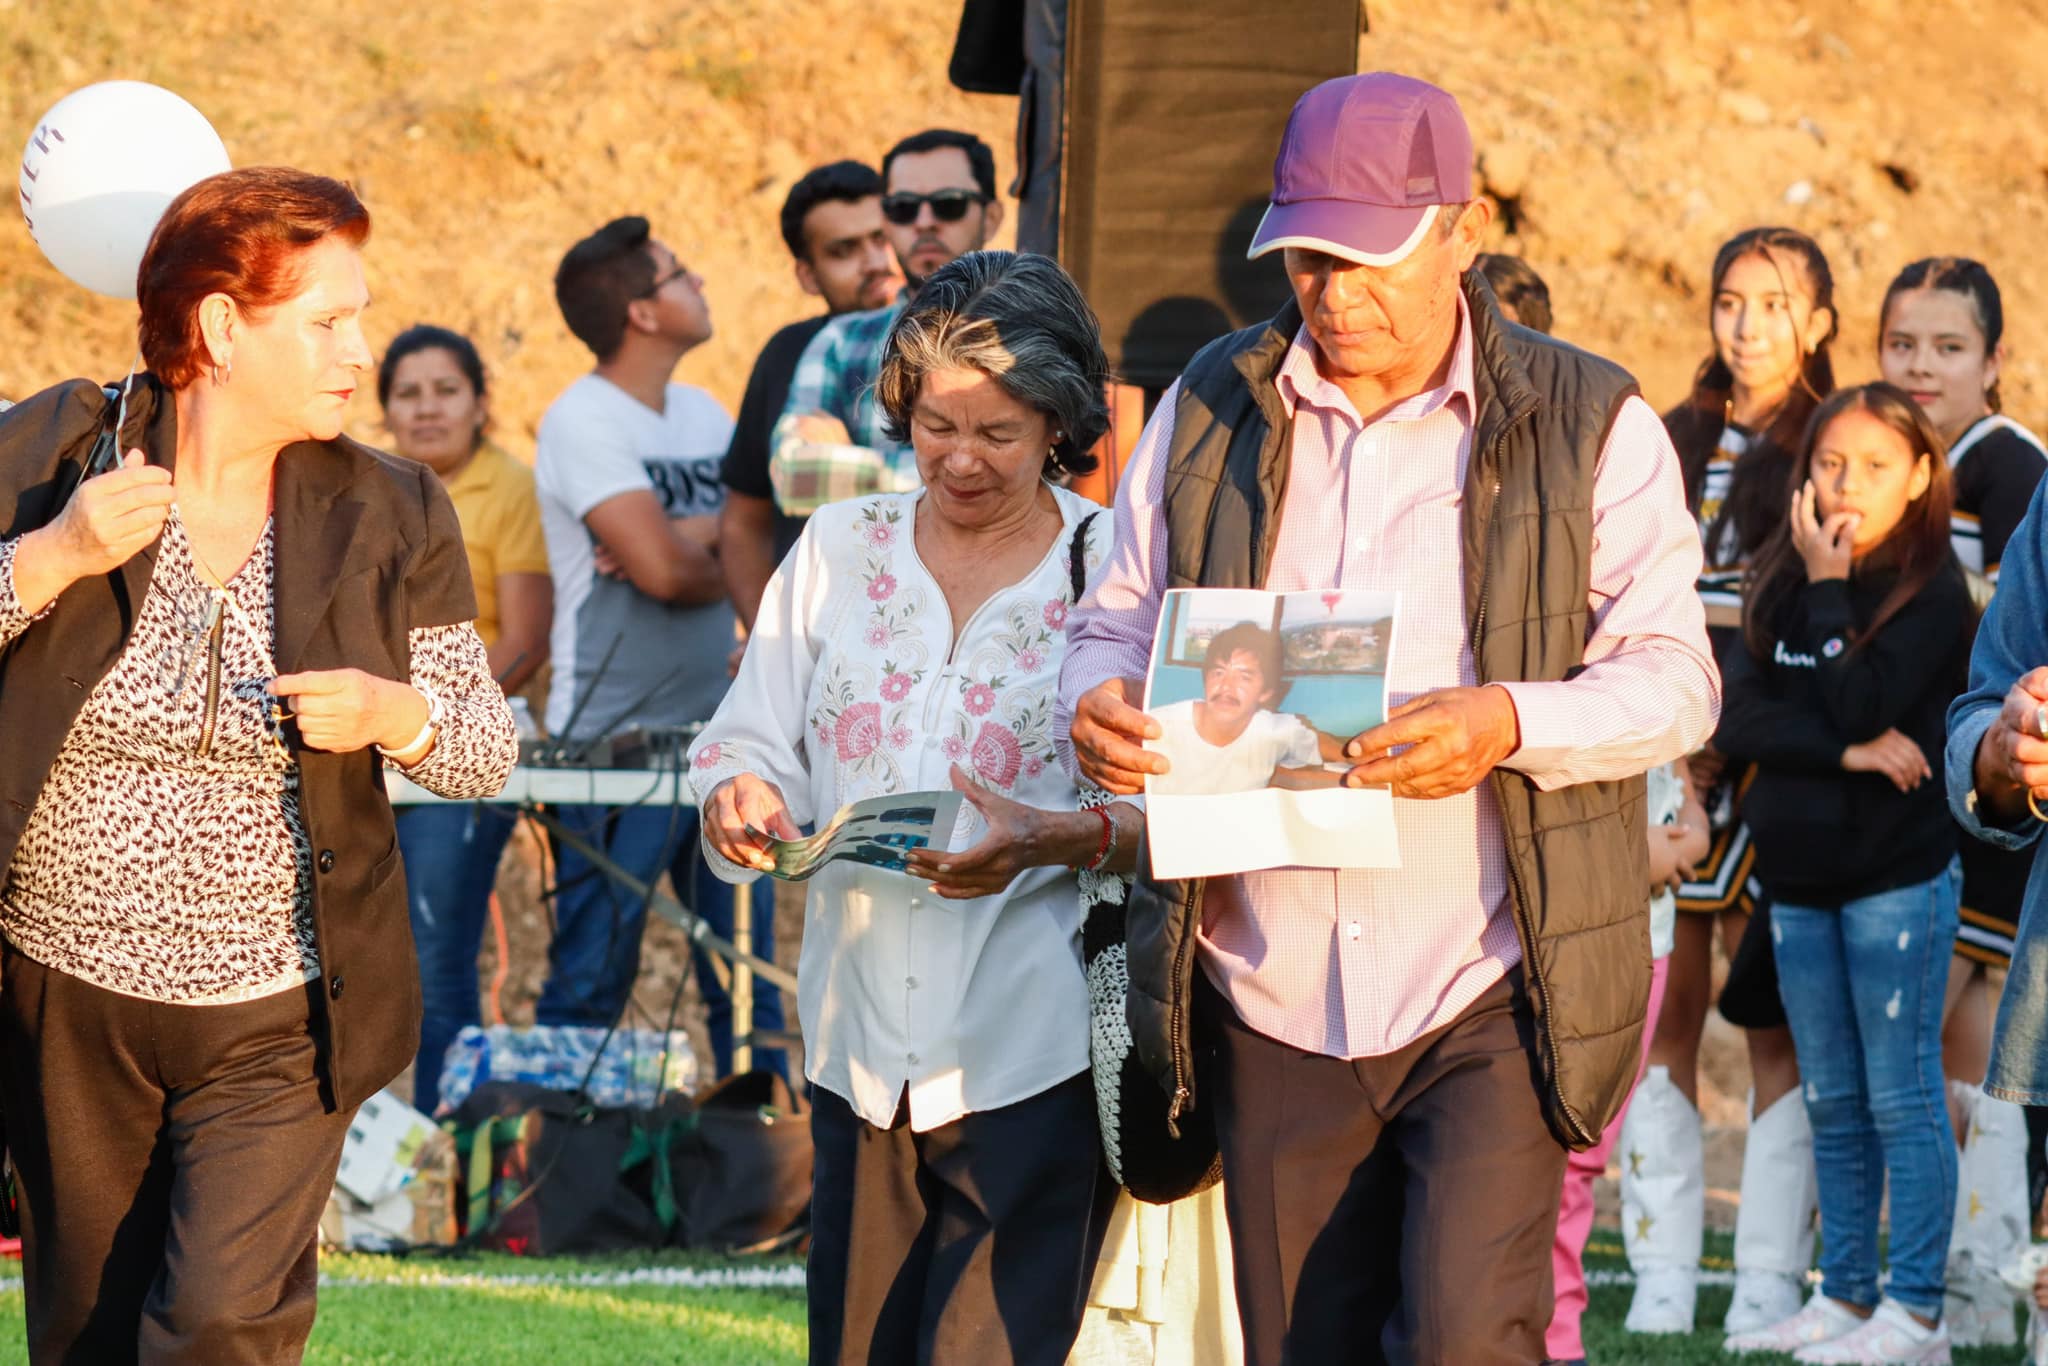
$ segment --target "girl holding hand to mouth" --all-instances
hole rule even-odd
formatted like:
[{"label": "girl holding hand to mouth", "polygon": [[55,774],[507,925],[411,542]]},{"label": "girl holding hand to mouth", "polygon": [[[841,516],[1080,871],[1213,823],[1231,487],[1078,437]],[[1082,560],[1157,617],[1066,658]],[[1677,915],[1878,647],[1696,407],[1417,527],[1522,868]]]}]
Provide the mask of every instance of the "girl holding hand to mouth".
[{"label": "girl holding hand to mouth", "polygon": [[[1941,1319],[1957,1166],[1943,1103],[1939,1040],[1943,991],[1957,925],[1960,872],[1941,768],[1947,704],[1963,683],[1973,629],[1968,588],[1948,539],[1953,484],[1939,435],[1906,393],[1881,382],[1838,392],[1817,411],[1789,493],[1790,519],[1759,551],[1747,586],[1741,647],[1723,653],[1724,708],[1715,746],[1758,769],[1744,806],[1757,851],[1757,874],[1772,905],[1771,934],[1813,1136],[1822,1229],[1822,1291],[1778,1324],[1729,1337],[1726,1350],[1792,1352],[1800,1362],[1948,1362],[1950,1337]],[[1877,1224],[1887,1176],[1890,1190],[1890,1283],[1879,1301]]]},{"label": "girl holding hand to mouth", "polygon": [[[2020,1107],[1982,1094],[1991,1043],[1991,1012],[2013,951],[2032,855],[1968,839],[1962,841],[1963,880],[1961,925],[1946,991],[1944,1053],[1953,1122],[1962,1150],[1946,1317],[1957,1345],[2009,1343],[2014,1339],[2010,1294],[1996,1275],[2000,1266],[2020,1251],[2048,1188],[2048,1107]],[[2008,542],[2024,516],[2048,463],[2039,438],[2000,410],[1998,384],[2004,360],[2002,296],[1990,272],[1974,259],[1945,257],[1917,260],[1902,270],[1886,291],[1879,324],[1879,359],[1885,381],[1910,393],[1945,439],[1955,487],[1951,540],[1980,603],[1988,601]]]}]

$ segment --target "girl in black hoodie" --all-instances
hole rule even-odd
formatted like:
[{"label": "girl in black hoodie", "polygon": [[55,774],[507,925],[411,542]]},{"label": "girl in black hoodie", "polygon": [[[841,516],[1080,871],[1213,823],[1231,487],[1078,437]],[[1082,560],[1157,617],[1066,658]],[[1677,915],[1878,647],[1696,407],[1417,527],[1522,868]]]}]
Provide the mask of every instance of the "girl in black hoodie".
[{"label": "girl in black hoodie", "polygon": [[[1940,1069],[1940,1021],[1959,898],[1955,826],[1946,819],[1941,767],[1945,709],[1965,679],[1973,616],[1968,586],[1948,540],[1953,486],[1940,437],[1910,396],[1886,384],[1839,391],[1815,412],[1789,492],[1790,518],[1755,558],[1743,613],[1743,646],[1723,656],[1725,705],[1715,747],[1759,767],[1744,808],[1757,848],[1757,874],[1774,905],[1772,936],[1814,1138],[1823,1238],[1823,1291],[1795,1316],[1771,1328],[1730,1338],[1730,1349],[1799,1351],[1802,1362],[1947,1360],[1947,1330],[1939,1322],[1957,1167]],[[1878,1302],[1877,1215],[1888,1175],[1891,1193],[1890,1292]]]}]

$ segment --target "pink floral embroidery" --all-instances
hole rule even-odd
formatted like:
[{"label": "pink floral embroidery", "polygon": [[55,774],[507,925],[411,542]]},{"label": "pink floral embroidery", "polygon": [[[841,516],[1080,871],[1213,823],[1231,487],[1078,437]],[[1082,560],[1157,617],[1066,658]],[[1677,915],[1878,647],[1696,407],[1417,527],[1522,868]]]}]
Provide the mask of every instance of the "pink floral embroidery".
[{"label": "pink floral embroidery", "polygon": [[898,751],[906,750],[913,741],[913,733],[907,725],[899,724],[890,730],[888,737],[888,743],[891,748]]},{"label": "pink floral embroidery", "polygon": [[834,737],[837,757],[843,761],[859,760],[873,754],[883,741],[879,704],[872,702],[860,702],[847,707],[838,717]]},{"label": "pink floral embroidery", "polygon": [[1035,672],[1042,668],[1044,663],[1044,656],[1037,648],[1027,648],[1019,653],[1016,658],[1016,665],[1018,669],[1028,673]]},{"label": "pink floral embroidery", "polygon": [[693,759],[693,767],[700,769],[708,769],[714,766],[719,762],[721,751],[721,743],[715,742],[701,748]]},{"label": "pink floral embroidery", "polygon": [[879,602],[887,601],[896,591],[897,583],[893,576],[887,573],[883,573],[868,583],[867,594],[872,601]]},{"label": "pink floral embroidery", "polygon": [[1025,759],[1022,770],[1024,777],[1028,779],[1035,779],[1043,773],[1045,768],[1045,762],[1041,757],[1034,755]]},{"label": "pink floral embroidery", "polygon": [[878,623],[869,626],[864,637],[864,642],[869,648],[878,649],[886,648],[891,643],[891,636],[887,627]]},{"label": "pink floral embroidery", "polygon": [[886,549],[894,543],[894,528],[885,522],[870,522],[864,530],[865,539],[870,546],[877,549]]},{"label": "pink floral embroidery", "polygon": [[956,734],[945,738],[942,743],[942,751],[949,760],[958,761],[966,757],[968,750],[967,742]]},{"label": "pink floral embroidery", "polygon": [[909,694],[913,685],[912,676],[902,673],[891,673],[884,677],[879,689],[881,697],[886,701],[894,703],[903,701]]},{"label": "pink floral embroidery", "polygon": [[1014,785],[1022,765],[1022,750],[1017,735],[1007,727],[997,722],[984,722],[973,743],[972,762],[975,772],[985,782],[1005,790]]},{"label": "pink floral embroidery", "polygon": [[996,696],[993,688],[983,683],[974,683],[966,688],[963,706],[969,714],[975,716],[984,716],[995,706]]},{"label": "pink floral embroidery", "polygon": [[1043,610],[1043,619],[1047,627],[1056,630],[1062,629],[1068,614],[1069,604],[1062,598],[1055,598],[1046,603]]}]

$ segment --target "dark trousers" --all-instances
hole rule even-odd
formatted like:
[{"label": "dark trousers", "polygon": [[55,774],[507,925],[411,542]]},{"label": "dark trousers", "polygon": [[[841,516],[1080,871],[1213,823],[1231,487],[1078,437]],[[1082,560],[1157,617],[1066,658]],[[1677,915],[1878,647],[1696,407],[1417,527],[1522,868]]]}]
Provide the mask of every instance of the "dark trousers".
[{"label": "dark trousers", "polygon": [[887,1130],[868,1125],[840,1096],[814,1088],[812,1123],[815,1151],[812,1242],[808,1263],[810,1362],[815,1366],[1062,1366],[1074,1341],[1115,1190],[1101,1164],[1091,1077],[1085,1072],[1038,1095],[918,1134],[910,1131],[905,1105]]},{"label": "dark trousers", "polygon": [[351,1116],[325,1110],[316,1078],[308,990],[292,990],[243,1004],[198,1007],[164,1005],[105,991],[6,949],[0,976],[0,1087],[22,1209],[28,1350],[35,1366],[114,1366],[123,1362],[272,1365],[299,1361],[314,1320],[317,1276],[316,1235]]},{"label": "dark trousers", "polygon": [[1387,1056],[1347,1060],[1302,1052],[1249,1029],[1198,972],[1199,1082],[1216,1114],[1247,1366],[1318,1366],[1332,1362],[1456,1363],[1460,1366],[1541,1362],[1552,1305],[1551,1252],[1566,1155],[1543,1122],[1533,1068],[1533,1030],[1516,973],[1484,994],[1454,1022]]}]

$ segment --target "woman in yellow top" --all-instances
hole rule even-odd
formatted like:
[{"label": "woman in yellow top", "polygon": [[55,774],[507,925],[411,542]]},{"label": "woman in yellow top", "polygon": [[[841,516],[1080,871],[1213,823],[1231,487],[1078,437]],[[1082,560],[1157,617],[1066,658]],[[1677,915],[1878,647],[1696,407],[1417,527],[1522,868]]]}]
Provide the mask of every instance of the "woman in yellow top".
[{"label": "woman in yellow top", "polygon": [[[378,370],[378,393],[396,453],[428,465],[440,477],[455,506],[479,605],[476,627],[487,648],[492,672],[508,694],[522,685],[546,662],[553,598],[532,472],[485,438],[488,400],[482,362],[471,340],[446,328],[417,324],[393,339]],[[433,803],[402,808],[397,823],[423,991],[423,1023],[414,1073],[414,1105],[434,1111],[445,1050],[462,1027],[480,1023],[476,958],[499,861],[514,824],[513,809],[476,803]]]}]

